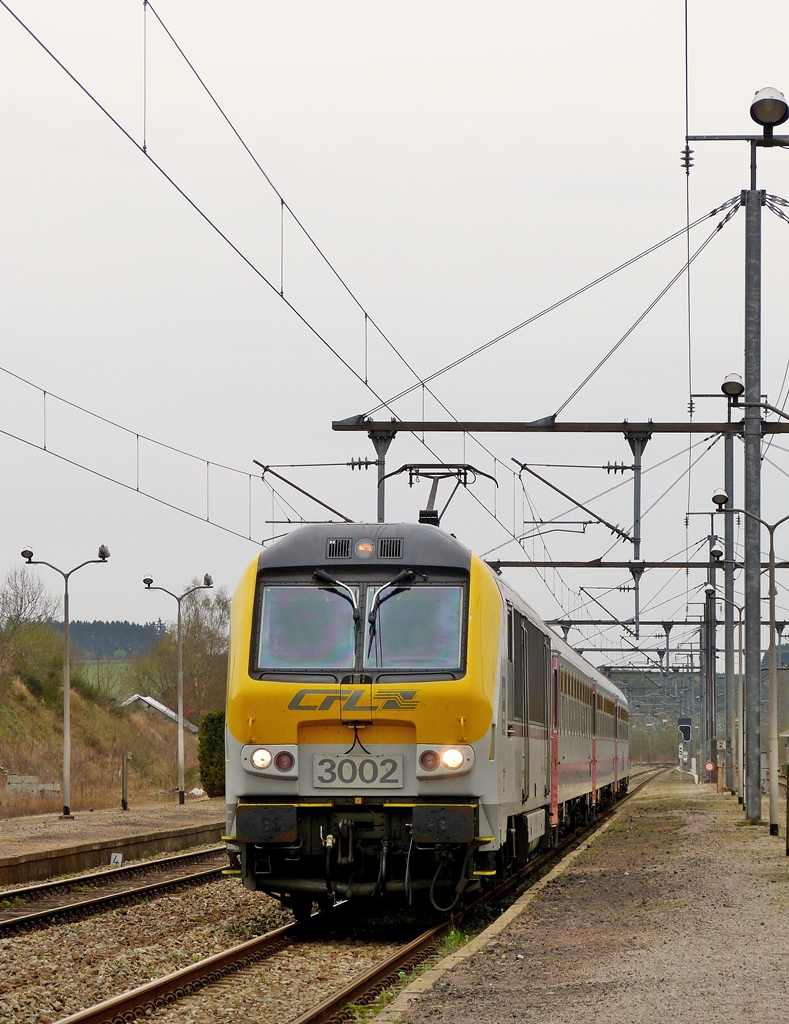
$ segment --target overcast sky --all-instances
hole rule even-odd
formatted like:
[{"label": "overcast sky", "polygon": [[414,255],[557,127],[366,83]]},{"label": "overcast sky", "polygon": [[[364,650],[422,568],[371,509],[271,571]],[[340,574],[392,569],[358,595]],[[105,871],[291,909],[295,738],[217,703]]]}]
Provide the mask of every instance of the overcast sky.
[{"label": "overcast sky", "polygon": [[[265,521],[286,518],[256,475],[253,458],[269,464],[343,462],[375,454],[365,435],[334,434],[330,421],[367,411],[415,379],[399,355],[422,377],[540,310],[685,225],[683,2],[375,3],[157,0],[156,10],[276,187],[393,347],[369,324],[366,378],[364,315],[286,213],[282,261],[280,200],[223,120],[151,12],[147,13],[147,153],[246,257],[259,275],[227,243],[6,11],[0,8],[0,111],[3,125],[0,296],[3,324],[2,366],[48,394],[0,372],[0,570],[20,565],[19,550],[31,544],[37,556],[67,567],[92,556],[100,542],[113,551],[108,566],[85,568],[71,585],[74,618],[173,618],[166,596],[144,593],[143,574],[174,590],[207,571],[230,590],[264,538],[290,528]],[[528,420],[554,412],[681,267],[686,256],[681,238],[394,405],[400,417]],[[755,89],[768,85],[789,89],[789,7],[690,0],[690,133],[752,133],[748,107]],[[144,129],[143,8],[140,2],[12,0],[10,6],[141,146]],[[480,553],[500,546],[499,557],[524,557],[511,536],[530,529],[524,520],[558,515],[568,504],[532,478],[525,489],[510,471],[513,456],[530,463],[604,465],[631,462],[623,436],[490,435],[479,439],[498,459],[499,485],[457,494],[443,525]],[[562,419],[684,419],[689,398],[687,292],[682,279],[560,416]],[[743,217],[739,212],[692,266],[692,388],[715,393],[727,372],[743,372]],[[708,532],[704,517],[693,517],[686,536],[684,513],[709,509],[709,493],[724,482],[721,443],[680,480],[645,518],[642,554],[646,559],[691,552]],[[789,225],[764,212],[763,390],[780,401],[788,355],[785,303]],[[691,220],[748,187],[748,146],[698,143],[690,183]],[[545,617],[576,613],[590,601],[579,586],[615,588],[630,583],[628,573],[510,572],[508,578]],[[375,475],[340,467],[281,470],[356,521],[375,519]],[[681,454],[644,477],[645,510],[688,468],[687,436],[652,439],[644,466]],[[682,617],[701,579],[651,573],[643,581],[649,618]],[[548,533],[549,558],[597,558],[614,539],[598,525],[582,534]],[[537,469],[582,501],[624,480],[597,469]],[[766,518],[785,511],[789,447],[779,439],[764,465]],[[473,438],[428,434],[426,442],[445,461],[466,461],[494,473],[494,459]],[[415,520],[429,485],[396,478],[387,489],[388,519]],[[759,187],[789,198],[789,154],[760,152]],[[632,521],[631,476],[593,506],[601,515],[627,529]],[[417,438],[402,436],[390,448],[388,467],[436,459]],[[591,592],[624,617],[632,613],[631,595]],[[323,510],[275,484],[304,518],[325,518]],[[723,400],[699,399],[696,412],[705,421],[725,416]],[[242,472],[209,469],[208,517],[253,541],[199,520],[206,517],[206,459]],[[59,402],[56,395],[128,429],[126,433]],[[278,290],[337,352],[335,356],[280,298]],[[127,484],[127,489],[58,459],[55,453]],[[698,226],[690,235],[694,251],[720,217]],[[193,518],[134,492],[139,489],[192,513]],[[528,555],[545,558],[542,543],[525,541]],[[194,455],[195,459],[136,438],[137,434]],[[622,543],[609,556],[631,557]]]}]

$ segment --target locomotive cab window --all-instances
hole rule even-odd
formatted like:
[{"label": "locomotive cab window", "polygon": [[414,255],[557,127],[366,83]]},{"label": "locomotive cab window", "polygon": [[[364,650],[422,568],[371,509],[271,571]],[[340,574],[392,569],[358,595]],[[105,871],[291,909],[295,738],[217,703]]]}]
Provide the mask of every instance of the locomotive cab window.
[{"label": "locomotive cab window", "polygon": [[[394,591],[368,585],[365,618],[367,624],[364,648],[364,668],[392,671],[459,671],[461,666],[463,628],[463,588],[459,586],[416,586]],[[380,590],[383,595],[377,605],[375,599]]]},{"label": "locomotive cab window", "polygon": [[327,589],[310,586],[266,585],[260,591],[260,625],[256,667],[260,670],[287,671],[352,670],[354,665],[355,642],[353,613],[350,603],[339,594]]}]

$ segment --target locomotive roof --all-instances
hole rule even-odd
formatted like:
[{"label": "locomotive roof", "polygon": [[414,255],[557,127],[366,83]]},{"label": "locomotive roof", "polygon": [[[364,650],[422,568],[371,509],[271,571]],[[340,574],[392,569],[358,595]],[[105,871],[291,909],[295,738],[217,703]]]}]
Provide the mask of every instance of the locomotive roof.
[{"label": "locomotive roof", "polygon": [[[451,535],[431,525],[410,523],[354,524],[318,524],[302,526],[262,551],[258,560],[258,569],[303,566],[325,566],[327,562],[346,565],[394,564],[443,566],[470,570],[471,551]],[[327,554],[329,542],[346,539],[350,540],[348,557]],[[383,555],[380,540],[402,540],[399,554],[395,557]],[[355,553],[356,544],[363,540],[373,541],[373,553],[364,559]]]}]

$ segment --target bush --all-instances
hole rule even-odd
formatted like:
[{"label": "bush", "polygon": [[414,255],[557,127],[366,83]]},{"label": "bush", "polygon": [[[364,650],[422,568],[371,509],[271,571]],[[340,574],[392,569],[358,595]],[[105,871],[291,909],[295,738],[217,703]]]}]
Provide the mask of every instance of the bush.
[{"label": "bush", "polygon": [[199,742],[198,757],[202,787],[209,797],[225,796],[225,753],[224,748],[225,716],[223,711],[210,711],[203,716],[199,728]]}]

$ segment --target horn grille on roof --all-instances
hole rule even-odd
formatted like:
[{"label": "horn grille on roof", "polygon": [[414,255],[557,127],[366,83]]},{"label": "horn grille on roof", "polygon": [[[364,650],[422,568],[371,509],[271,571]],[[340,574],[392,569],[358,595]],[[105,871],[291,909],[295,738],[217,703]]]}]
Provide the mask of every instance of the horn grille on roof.
[{"label": "horn grille on roof", "polygon": [[351,537],[343,537],[341,538],[328,538],[326,544],[326,559],[341,559],[350,558],[352,541]]},{"label": "horn grille on roof", "polygon": [[396,559],[402,558],[403,550],[403,538],[383,537],[379,539],[379,553],[379,558]]}]

